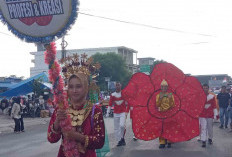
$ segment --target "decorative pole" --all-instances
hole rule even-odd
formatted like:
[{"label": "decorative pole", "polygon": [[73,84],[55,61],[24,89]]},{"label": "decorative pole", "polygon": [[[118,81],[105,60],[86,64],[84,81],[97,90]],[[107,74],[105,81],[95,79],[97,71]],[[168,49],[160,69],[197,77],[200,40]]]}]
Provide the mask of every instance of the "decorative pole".
[{"label": "decorative pole", "polygon": [[62,58],[63,60],[66,56],[66,47],[68,46],[68,42],[66,41],[65,40],[65,36],[63,36],[62,39],[62,41],[60,45],[61,45],[62,53],[61,59]]},{"label": "decorative pole", "polygon": [[[45,63],[49,65],[49,79],[51,82],[53,86],[54,103],[58,109],[62,109],[64,110],[68,109],[67,95],[65,91],[64,90],[64,81],[60,73],[61,71],[60,65],[59,64],[56,58],[56,47],[54,42],[51,43],[46,45],[45,46],[46,49],[45,54]],[[74,141],[69,141],[64,138],[63,140],[64,152],[66,157],[79,157],[78,147],[76,142]],[[63,131],[70,131],[72,128],[70,115],[65,120],[61,121],[60,125]]]}]

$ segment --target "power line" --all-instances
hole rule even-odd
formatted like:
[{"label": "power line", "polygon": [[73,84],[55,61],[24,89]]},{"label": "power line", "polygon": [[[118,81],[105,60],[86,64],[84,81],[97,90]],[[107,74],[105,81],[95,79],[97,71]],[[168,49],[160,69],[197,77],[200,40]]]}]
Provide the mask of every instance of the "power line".
[{"label": "power line", "polygon": [[[156,29],[158,29],[166,31],[170,31],[179,33],[192,34],[203,36],[211,37],[215,37],[215,36],[207,34],[198,33],[188,32],[180,30],[172,29],[161,27],[154,26],[140,23],[133,22],[127,21],[116,19],[106,17],[102,16],[95,15],[91,14],[85,13],[78,11],[78,13],[83,15],[99,18],[107,20],[111,20],[112,21],[124,23],[129,24],[145,27]],[[13,37],[12,36],[12,35],[2,32],[0,32],[0,34],[3,34],[9,36]]]},{"label": "power line", "polygon": [[150,25],[139,23],[127,21],[116,19],[106,17],[102,16],[95,15],[91,14],[85,13],[78,11],[78,13],[84,15],[94,17],[103,19],[107,20],[111,20],[112,21],[124,23],[129,24],[140,26],[151,28],[155,29],[159,29],[162,30],[175,32],[189,34],[193,34],[202,36],[215,37],[215,36],[207,34],[197,33],[188,32],[180,30],[170,29],[168,28],[158,27]]},{"label": "power line", "polygon": [[8,36],[12,36],[12,35],[2,32],[0,32],[0,34],[3,34]]}]

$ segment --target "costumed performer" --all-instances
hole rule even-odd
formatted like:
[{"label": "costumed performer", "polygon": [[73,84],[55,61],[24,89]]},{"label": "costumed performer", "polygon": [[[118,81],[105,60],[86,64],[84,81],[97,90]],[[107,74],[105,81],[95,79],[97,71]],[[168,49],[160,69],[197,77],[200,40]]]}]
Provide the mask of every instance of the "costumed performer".
[{"label": "costumed performer", "polygon": [[[172,108],[173,106],[174,108],[175,103],[174,98],[172,93],[168,93],[167,91],[168,89],[168,85],[167,81],[163,80],[161,83],[161,91],[158,95],[157,93],[156,100],[156,106],[158,107],[158,111],[161,112],[165,112]],[[171,142],[165,139],[166,138],[159,137],[159,144],[160,142],[159,148],[165,148],[166,143],[167,145],[168,146],[166,147],[171,148]]]},{"label": "costumed performer", "polygon": [[213,140],[213,119],[217,119],[218,114],[216,106],[215,95],[210,93],[208,84],[204,84],[203,87],[203,89],[207,97],[207,101],[206,102],[203,110],[199,117],[200,125],[200,138],[202,142],[202,147],[206,147],[206,140],[208,134],[208,143],[211,144],[213,143],[212,138]]},{"label": "costumed performer", "polygon": [[121,94],[121,84],[122,83],[118,82],[116,84],[116,91],[111,94],[110,96],[109,105],[107,111],[106,117],[109,117],[109,114],[112,106],[114,106],[114,127],[115,137],[117,141],[118,141],[117,146],[125,146],[126,144],[124,137],[125,132],[125,128],[127,115],[129,111],[129,107],[128,103],[124,100]]},{"label": "costumed performer", "polygon": [[[77,55],[76,54],[74,61],[64,67],[63,68],[62,72],[65,72],[64,75],[67,80],[67,93],[69,101],[69,106],[68,110],[64,110],[56,108],[51,118],[48,129],[48,141],[51,143],[55,143],[61,140],[61,143],[58,155],[58,157],[65,157],[65,151],[63,144],[64,139],[76,142],[78,147],[79,157],[96,157],[95,149],[99,149],[103,147],[105,138],[105,130],[102,112],[100,108],[87,99],[87,95],[89,91],[89,81],[91,72],[88,66],[84,66],[83,63],[79,64]],[[72,127],[71,131],[64,131],[60,126],[60,122],[68,117],[69,115],[72,121],[71,122]],[[69,62],[72,59],[68,58]]]}]

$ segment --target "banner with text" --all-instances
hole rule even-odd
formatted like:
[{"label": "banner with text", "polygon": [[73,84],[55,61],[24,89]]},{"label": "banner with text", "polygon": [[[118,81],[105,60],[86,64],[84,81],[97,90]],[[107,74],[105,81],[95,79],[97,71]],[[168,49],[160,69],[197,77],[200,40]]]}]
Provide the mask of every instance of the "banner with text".
[{"label": "banner with text", "polygon": [[47,43],[52,41],[56,38],[62,37],[74,22],[77,17],[77,13],[79,4],[79,0],[0,0],[0,18],[4,24],[7,24],[9,29],[17,36],[22,39],[28,42],[32,42]]}]

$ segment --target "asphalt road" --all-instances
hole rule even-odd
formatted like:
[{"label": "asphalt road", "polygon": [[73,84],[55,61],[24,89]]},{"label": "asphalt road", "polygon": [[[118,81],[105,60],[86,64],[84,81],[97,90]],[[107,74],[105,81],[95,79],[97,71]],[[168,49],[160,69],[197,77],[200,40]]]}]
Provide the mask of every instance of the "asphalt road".
[{"label": "asphalt road", "polygon": [[[186,142],[178,143],[174,144],[172,148],[168,149],[167,148],[162,150],[158,149],[158,140],[150,141],[148,142],[139,140],[134,142],[132,139],[133,133],[132,135],[131,125],[129,119],[127,122],[127,128],[126,139],[127,145],[124,147],[116,147],[116,141],[114,140],[113,129],[113,118],[109,118],[105,119],[105,123],[109,136],[111,151],[107,156],[114,157],[152,157],[156,156],[169,157],[232,157],[232,133],[229,133],[229,130],[224,129],[222,130],[218,128],[219,123],[215,123],[214,130],[214,144],[205,148],[202,148],[200,143],[195,139]],[[5,134],[0,134],[0,157],[56,157],[58,152],[59,147],[59,143],[54,144],[50,144],[46,139],[47,133],[47,124],[27,127],[26,132],[18,134],[11,133]]]}]

